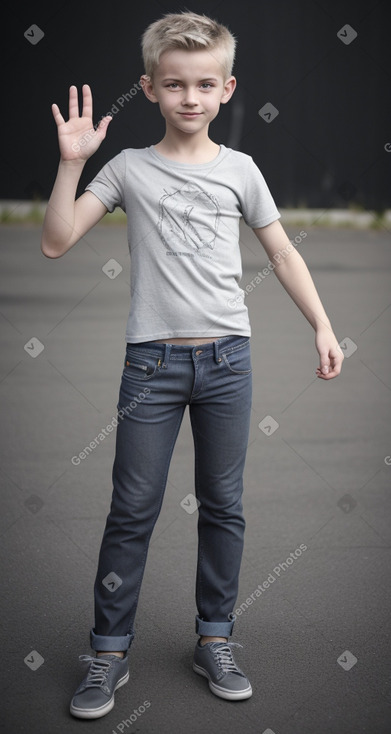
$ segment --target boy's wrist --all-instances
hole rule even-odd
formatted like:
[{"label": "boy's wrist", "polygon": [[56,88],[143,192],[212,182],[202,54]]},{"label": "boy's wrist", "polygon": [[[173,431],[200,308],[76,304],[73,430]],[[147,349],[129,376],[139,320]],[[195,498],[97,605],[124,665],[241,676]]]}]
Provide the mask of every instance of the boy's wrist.
[{"label": "boy's wrist", "polygon": [[85,166],[86,160],[82,159],[63,159],[61,156],[59,164],[62,168],[67,169],[74,170],[74,169],[78,170],[82,170]]},{"label": "boy's wrist", "polygon": [[316,333],[318,334],[322,332],[329,333],[327,334],[332,334],[334,333],[330,321],[326,320],[319,322],[314,327]]}]

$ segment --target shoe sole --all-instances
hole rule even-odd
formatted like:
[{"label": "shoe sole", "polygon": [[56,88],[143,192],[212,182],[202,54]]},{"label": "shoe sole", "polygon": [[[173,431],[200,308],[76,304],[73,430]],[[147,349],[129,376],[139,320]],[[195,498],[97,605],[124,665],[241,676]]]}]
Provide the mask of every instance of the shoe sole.
[{"label": "shoe sole", "polygon": [[129,670],[117,683],[114,690],[113,694],[110,700],[103,706],[96,709],[83,709],[75,707],[71,702],[70,709],[70,713],[74,716],[78,718],[85,719],[93,719],[102,717],[108,713],[113,709],[115,701],[114,700],[114,695],[117,690],[128,682],[129,678]]},{"label": "shoe sole", "polygon": [[250,684],[248,688],[241,691],[232,691],[218,686],[212,681],[208,671],[203,668],[195,663],[193,663],[193,670],[198,674],[208,679],[209,683],[209,687],[212,692],[217,696],[224,699],[229,700],[243,700],[251,697],[252,693],[252,688]]}]

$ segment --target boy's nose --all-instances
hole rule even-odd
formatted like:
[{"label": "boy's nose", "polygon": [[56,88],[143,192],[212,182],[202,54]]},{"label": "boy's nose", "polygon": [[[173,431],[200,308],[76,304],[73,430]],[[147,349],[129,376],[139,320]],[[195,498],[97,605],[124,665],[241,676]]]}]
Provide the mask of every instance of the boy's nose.
[{"label": "boy's nose", "polygon": [[190,105],[196,105],[197,103],[196,95],[195,90],[186,90],[182,102],[183,104]]}]

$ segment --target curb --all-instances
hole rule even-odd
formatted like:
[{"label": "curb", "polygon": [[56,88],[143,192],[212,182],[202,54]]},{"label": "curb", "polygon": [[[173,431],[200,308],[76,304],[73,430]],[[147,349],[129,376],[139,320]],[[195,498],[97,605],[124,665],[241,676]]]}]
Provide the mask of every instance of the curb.
[{"label": "curb", "polygon": [[[371,228],[391,228],[391,209],[381,213],[374,211],[366,211],[347,209],[298,209],[280,207],[279,210],[281,214],[281,221],[283,225],[301,225],[321,227],[330,227],[366,229]],[[42,223],[48,201],[0,200],[0,219],[2,224],[12,224],[25,223],[38,224]],[[121,224],[126,224],[126,215],[120,208],[116,208],[113,213],[103,219],[102,225]]]}]

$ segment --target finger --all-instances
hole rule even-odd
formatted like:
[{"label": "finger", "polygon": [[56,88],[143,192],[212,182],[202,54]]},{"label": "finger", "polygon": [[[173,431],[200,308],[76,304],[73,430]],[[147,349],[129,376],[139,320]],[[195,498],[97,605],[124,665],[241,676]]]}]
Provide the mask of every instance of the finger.
[{"label": "finger", "polygon": [[101,135],[102,141],[106,135],[107,129],[109,125],[112,120],[113,119],[111,115],[110,116],[106,116],[101,119],[97,128],[97,132]]},{"label": "finger", "polygon": [[335,376],[341,372],[342,367],[342,363],[344,359],[344,355],[343,355],[342,351],[335,353],[331,353],[331,358],[330,362],[331,366],[331,370],[334,375]]},{"label": "finger", "polygon": [[320,356],[320,364],[319,368],[322,374],[326,375],[329,373],[330,369],[330,361],[329,357],[327,353],[321,353]]},{"label": "finger", "polygon": [[326,374],[323,374],[318,368],[317,370],[317,377],[318,377],[324,380],[328,380],[331,379],[337,375],[332,374],[334,373],[332,372],[330,372]]},{"label": "finger", "polygon": [[92,120],[93,109],[92,98],[92,94],[89,85],[85,84],[82,86],[83,100],[82,116],[87,117]]},{"label": "finger", "polygon": [[317,377],[319,377],[322,379],[328,380],[333,378],[339,375],[341,371],[341,369],[342,363],[338,361],[336,364],[332,364],[329,368],[327,373],[323,373],[321,369],[317,367],[316,371]]},{"label": "finger", "polygon": [[52,109],[52,113],[55,121],[58,126],[65,123],[65,121],[60,112],[59,108],[57,104],[53,103],[51,109]]},{"label": "finger", "polygon": [[342,367],[342,359],[336,358],[338,359],[335,359],[332,370],[332,372],[334,375],[335,376],[339,374],[340,374]]},{"label": "finger", "polygon": [[79,108],[77,88],[76,86],[72,85],[69,90],[69,118],[79,117]]},{"label": "finger", "polygon": [[338,374],[333,372],[330,372],[330,373],[326,375],[320,374],[316,375],[321,379],[326,380],[328,380],[332,379],[338,376]]}]

